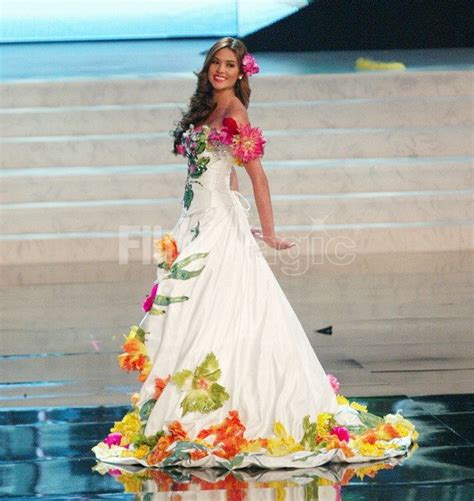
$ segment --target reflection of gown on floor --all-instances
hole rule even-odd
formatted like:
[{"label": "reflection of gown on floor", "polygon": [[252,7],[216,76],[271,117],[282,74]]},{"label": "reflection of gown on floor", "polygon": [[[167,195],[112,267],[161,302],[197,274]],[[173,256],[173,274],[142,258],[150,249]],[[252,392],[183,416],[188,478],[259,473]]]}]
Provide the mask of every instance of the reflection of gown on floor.
[{"label": "reflection of gown on floor", "polygon": [[336,395],[298,319],[251,233],[248,218],[249,206],[244,197],[229,188],[231,168],[235,161],[229,145],[214,145],[206,140],[208,128],[198,129],[192,142],[193,127],[182,138],[189,167],[181,215],[173,230],[156,243],[161,260],[157,268],[157,291],[152,306],[139,325],[130,330],[120,361],[122,368],[138,370],[143,384],[139,394],[133,397],[130,411],[93,450],[99,459],[118,464],[168,465],[242,467],[253,465],[269,468],[286,467],[314,467],[330,461],[361,461],[404,454],[416,433],[411,424],[399,415],[388,415],[383,419],[366,412],[361,406]]}]

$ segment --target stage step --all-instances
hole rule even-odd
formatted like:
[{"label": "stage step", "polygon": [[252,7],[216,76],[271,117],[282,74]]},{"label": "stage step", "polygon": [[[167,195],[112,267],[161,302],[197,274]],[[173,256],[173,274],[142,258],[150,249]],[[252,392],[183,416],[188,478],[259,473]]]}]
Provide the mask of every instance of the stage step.
[{"label": "stage step", "polygon": [[[474,136],[472,126],[456,126],[411,128],[309,129],[273,129],[266,131],[265,135],[268,140],[265,151],[265,160],[310,160],[316,158],[341,158],[431,156],[471,155]],[[172,163],[183,164],[183,158],[171,153],[172,142],[169,135],[165,133],[139,133],[133,134],[108,135],[15,137],[3,140],[1,168],[32,168],[45,167],[137,165],[157,163]]]},{"label": "stage step", "polygon": [[[466,156],[448,157],[350,158],[345,159],[285,160],[265,161],[264,165],[272,195],[395,191],[438,190],[461,190],[472,185],[474,167],[470,158]],[[186,168],[184,164],[149,165],[97,167],[54,167],[23,169],[0,169],[0,199],[4,204],[28,202],[57,201],[75,201],[143,198],[182,197]],[[243,169],[238,168],[239,190],[247,196],[253,196],[250,178]]]},{"label": "stage step", "polygon": [[[284,221],[285,225],[332,224],[366,224],[392,222],[456,222],[469,220],[472,211],[474,190],[453,190],[358,193],[337,193],[276,195],[272,197],[274,218],[277,222]],[[92,201],[36,202],[13,204],[4,204],[1,208],[3,215],[0,225],[1,233],[5,236],[40,233],[50,234],[92,232],[99,233],[122,232],[133,226],[138,230],[142,228],[166,228],[180,216],[181,198],[168,197],[153,199],[101,200]],[[250,221],[258,226],[258,216],[254,200],[249,198],[253,209]]]},{"label": "stage step", "polygon": [[[284,129],[315,128],[321,129],[332,128],[412,127],[426,127],[434,123],[440,126],[461,125],[472,125],[474,100],[470,96],[462,97],[391,97],[348,99],[319,99],[315,96],[313,100],[258,102],[252,106],[251,114],[256,125],[268,132],[275,124]],[[165,103],[156,104],[139,104],[72,106],[21,108],[0,108],[1,125],[0,130],[3,137],[63,136],[168,132],[172,128],[172,124],[180,117],[177,104]],[[181,102],[178,107],[184,109],[187,103]]]}]

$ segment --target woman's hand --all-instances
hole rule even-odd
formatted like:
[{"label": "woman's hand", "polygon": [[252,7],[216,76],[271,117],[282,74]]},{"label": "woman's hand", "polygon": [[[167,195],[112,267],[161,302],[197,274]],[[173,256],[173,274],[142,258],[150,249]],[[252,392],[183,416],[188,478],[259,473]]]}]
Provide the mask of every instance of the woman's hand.
[{"label": "woman's hand", "polygon": [[269,236],[263,236],[261,231],[259,228],[251,227],[251,231],[254,237],[257,239],[263,240],[266,244],[273,248],[277,250],[282,250],[290,248],[296,245],[296,243],[290,241],[284,238],[278,237],[277,235]]}]

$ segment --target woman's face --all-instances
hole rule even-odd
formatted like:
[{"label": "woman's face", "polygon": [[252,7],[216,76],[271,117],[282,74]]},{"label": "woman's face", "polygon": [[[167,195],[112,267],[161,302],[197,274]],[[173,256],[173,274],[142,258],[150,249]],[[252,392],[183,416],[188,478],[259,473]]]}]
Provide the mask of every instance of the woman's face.
[{"label": "woman's face", "polygon": [[225,47],[216,52],[211,60],[208,71],[208,78],[215,90],[221,90],[234,87],[237,80],[240,75],[239,67],[235,53],[229,48]]}]

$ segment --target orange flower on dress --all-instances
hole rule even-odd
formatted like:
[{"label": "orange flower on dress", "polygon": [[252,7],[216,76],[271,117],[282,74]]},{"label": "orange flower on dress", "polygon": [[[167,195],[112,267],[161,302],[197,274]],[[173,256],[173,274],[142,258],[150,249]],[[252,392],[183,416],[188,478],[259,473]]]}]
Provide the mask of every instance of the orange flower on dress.
[{"label": "orange flower on dress", "polygon": [[342,440],[341,440],[335,435],[331,435],[327,444],[326,447],[327,450],[334,449],[341,449],[347,458],[354,456],[355,454],[349,446],[348,446],[346,441]]},{"label": "orange flower on dress", "polygon": [[198,449],[194,449],[194,450],[190,452],[190,459],[194,460],[198,460],[203,458],[207,456],[208,454],[208,452],[204,450]]},{"label": "orange flower on dress", "polygon": [[377,438],[381,440],[391,441],[394,438],[398,438],[401,436],[397,429],[391,424],[389,423],[384,423],[377,429],[376,434]]},{"label": "orange flower on dress", "polygon": [[165,436],[160,437],[157,443],[147,457],[148,464],[152,466],[160,463],[173,452],[168,450],[167,450],[174,441],[171,435]]},{"label": "orange flower on dress", "polygon": [[213,452],[215,455],[226,459],[230,459],[240,452],[242,448],[249,446],[249,441],[244,438],[245,427],[241,422],[237,410],[231,410],[226,418],[219,424],[210,426],[209,428],[201,430],[196,437],[198,440],[207,438],[208,436],[213,435],[214,439],[212,445],[219,448]]},{"label": "orange flower on dress", "polygon": [[190,440],[190,439],[186,430],[185,430],[180,422],[176,420],[168,424],[167,426],[172,438],[173,438],[173,441],[179,441]]},{"label": "orange flower on dress", "polygon": [[164,378],[156,378],[155,381],[155,391],[153,397],[153,398],[157,400],[161,395],[161,394],[169,381],[170,381],[171,375],[168,375],[168,377],[163,379]]},{"label": "orange flower on dress", "polygon": [[128,336],[126,336],[126,341],[122,346],[124,353],[118,356],[119,364],[122,369],[128,372],[133,371],[139,371],[140,373],[139,378],[138,376],[139,381],[144,381],[146,378],[151,368],[151,363],[146,353],[144,342],[144,332],[139,327],[133,326]]},{"label": "orange flower on dress", "polygon": [[378,438],[375,431],[372,429],[370,430],[367,431],[367,432],[360,436],[360,440],[365,443],[371,444],[374,445]]},{"label": "orange flower on dress", "polygon": [[157,261],[159,266],[165,269],[169,270],[169,269],[179,254],[176,241],[171,233],[167,233],[160,239],[154,240],[153,244],[155,249],[154,257]]},{"label": "orange flower on dress", "polygon": [[147,457],[147,461],[150,465],[154,465],[158,464],[171,455],[172,451],[167,449],[175,442],[178,441],[190,440],[188,434],[179,421],[172,421],[167,426],[170,433],[159,438],[158,442]]}]

